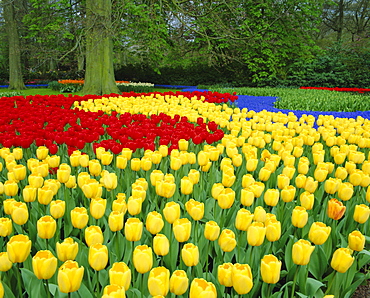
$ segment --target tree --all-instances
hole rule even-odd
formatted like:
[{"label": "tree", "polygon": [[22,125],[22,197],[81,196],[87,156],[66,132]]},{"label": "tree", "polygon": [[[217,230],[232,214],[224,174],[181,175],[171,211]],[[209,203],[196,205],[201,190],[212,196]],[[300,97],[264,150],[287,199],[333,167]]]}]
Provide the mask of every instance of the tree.
[{"label": "tree", "polygon": [[111,0],[86,0],[86,64],[85,81],[83,89],[84,94],[101,94],[119,93],[119,90],[116,84],[114,75],[113,60],[112,27],[111,17],[112,13],[112,4]]},{"label": "tree", "polygon": [[3,1],[3,13],[5,21],[6,31],[8,37],[9,57],[9,89],[15,89],[20,90],[26,88],[24,84],[22,73],[21,54],[19,35],[18,31],[18,27],[16,17],[16,11],[17,3],[19,6],[19,1],[15,0],[9,0],[7,1]]}]

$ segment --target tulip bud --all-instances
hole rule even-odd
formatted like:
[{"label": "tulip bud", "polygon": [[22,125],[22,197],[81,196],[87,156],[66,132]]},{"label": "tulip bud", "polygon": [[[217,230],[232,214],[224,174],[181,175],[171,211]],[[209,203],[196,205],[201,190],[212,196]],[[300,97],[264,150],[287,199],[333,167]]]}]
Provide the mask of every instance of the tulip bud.
[{"label": "tulip bud", "polygon": [[152,269],[153,263],[152,248],[147,246],[148,245],[140,245],[135,247],[133,254],[133,263],[135,268],[139,273],[143,274],[147,272]]},{"label": "tulip bud", "polygon": [[105,199],[99,198],[95,198],[90,200],[90,206],[89,210],[92,217],[96,219],[99,219],[103,217],[105,213],[106,209],[107,200]]},{"label": "tulip bud", "polygon": [[13,222],[19,225],[23,225],[24,224],[28,221],[29,215],[28,207],[27,207],[26,203],[20,202],[13,202],[11,206],[11,217]]},{"label": "tulip bud", "polygon": [[43,239],[51,239],[54,235],[56,231],[56,222],[54,218],[48,215],[40,218],[37,222],[37,228],[38,236]]},{"label": "tulip bud", "polygon": [[220,194],[225,188],[222,184],[223,183],[216,183],[212,185],[211,193],[212,197],[216,200],[218,200],[218,198]]},{"label": "tulip bud", "polygon": [[318,181],[316,181],[311,177],[310,176],[306,178],[305,186],[304,187],[305,191],[306,191],[310,193],[314,193],[316,190],[318,186]]},{"label": "tulip bud", "polygon": [[299,240],[293,244],[292,250],[292,254],[293,262],[298,265],[306,265],[310,262],[310,257],[315,248],[309,241],[302,239]]},{"label": "tulip bud", "polygon": [[18,191],[18,184],[14,181],[7,180],[4,184],[4,191],[5,195],[9,196],[13,196],[17,195]]},{"label": "tulip bud", "polygon": [[148,289],[151,295],[153,296],[160,295],[165,296],[167,295],[169,290],[170,276],[170,272],[167,268],[163,267],[156,267],[151,270],[149,274],[148,281]]},{"label": "tulip bud", "polygon": [[301,206],[305,208],[307,210],[311,210],[313,208],[314,202],[314,194],[306,191],[300,195],[300,200]]},{"label": "tulip bud", "polygon": [[277,259],[274,255],[270,254],[271,255],[265,255],[261,260],[261,273],[262,279],[265,283],[274,284],[275,284],[279,281],[282,262]]},{"label": "tulip bud", "polygon": [[91,159],[93,160],[90,160],[88,166],[90,175],[95,176],[95,177],[100,175],[102,171],[102,167],[99,161],[100,160],[95,159]]},{"label": "tulip bud", "polygon": [[266,212],[262,206],[257,206],[254,211],[254,221],[259,222],[260,222],[264,223],[266,220]]},{"label": "tulip bud", "polygon": [[27,235],[19,234],[18,235],[12,236],[8,242],[7,243],[7,251],[9,260],[13,263],[21,263],[25,261],[29,255],[31,250],[31,246],[32,244]]},{"label": "tulip bud", "polygon": [[26,167],[24,165],[18,164],[13,167],[13,171],[15,179],[18,181],[20,181],[26,178]]},{"label": "tulip bud", "polygon": [[169,252],[169,248],[170,244],[168,238],[163,234],[157,234],[153,239],[153,247],[155,254],[159,255],[160,256],[164,256],[168,254]]},{"label": "tulip bud", "polygon": [[190,286],[190,289],[189,298],[207,297],[208,298],[217,298],[217,293],[216,288],[214,284],[205,280],[201,278],[194,278]]},{"label": "tulip bud", "polygon": [[59,290],[63,293],[68,293],[77,291],[80,287],[83,278],[84,272],[84,268],[83,266],[79,267],[78,263],[74,261],[70,260],[68,260],[59,268],[58,273],[58,284]]},{"label": "tulip bud", "polygon": [[325,243],[329,236],[331,231],[331,227],[325,225],[324,223],[320,222],[315,222],[311,225],[308,236],[311,242],[312,242],[316,245],[320,245],[324,243]]},{"label": "tulip bud", "polygon": [[57,219],[63,217],[65,213],[65,201],[59,200],[54,200],[56,201],[51,201],[50,206],[50,213],[53,217],[53,218]]},{"label": "tulip bud", "polygon": [[163,213],[165,218],[168,223],[173,224],[175,221],[176,220],[180,218],[180,205],[177,203],[173,201],[169,202],[167,202],[164,209],[163,208]]},{"label": "tulip bud", "polygon": [[36,155],[39,160],[44,160],[47,156],[49,152],[49,149],[47,147],[43,146],[39,146],[36,150]]},{"label": "tulip bud", "polygon": [[191,243],[186,243],[183,247],[181,253],[182,259],[186,266],[190,267],[192,266],[196,266],[199,262],[199,251],[198,246],[195,245]]},{"label": "tulip bud", "polygon": [[264,241],[266,233],[266,229],[263,223],[261,222],[254,222],[248,227],[247,234],[247,240],[249,245],[254,246],[260,246]]},{"label": "tulip bud", "polygon": [[102,244],[104,240],[104,237],[101,228],[98,226],[90,226],[86,228],[84,232],[85,234],[85,241],[88,247],[89,247],[95,244]]},{"label": "tulip bud", "polygon": [[180,242],[185,242],[190,238],[191,228],[191,222],[186,218],[178,218],[180,219],[176,219],[173,224],[173,232],[177,241]]},{"label": "tulip bud", "polygon": [[335,270],[341,273],[344,273],[350,268],[354,261],[354,257],[350,255],[352,254],[351,253],[350,249],[346,248],[338,248],[334,253],[331,262],[331,267]]},{"label": "tulip bud", "polygon": [[361,224],[363,224],[369,219],[370,213],[370,209],[367,205],[363,204],[359,204],[361,205],[356,205],[355,208],[353,218],[355,221]]},{"label": "tulip bud", "polygon": [[78,251],[78,243],[73,240],[72,238],[68,237],[61,243],[57,242],[56,245],[56,250],[58,259],[62,262],[64,262],[68,260],[73,260],[76,258]]},{"label": "tulip bud", "polygon": [[33,271],[37,278],[40,279],[49,279],[53,276],[56,271],[57,267],[57,258],[48,250],[40,250],[42,251],[38,251],[32,259],[32,263]]},{"label": "tulip bud", "polygon": [[193,183],[191,179],[189,177],[185,176],[181,179],[181,192],[182,194],[187,195],[191,194],[193,191]]},{"label": "tulip bud", "polygon": [[277,189],[268,189],[265,191],[264,198],[264,202],[269,206],[276,206],[279,200],[279,190]]},{"label": "tulip bud", "polygon": [[87,211],[85,207],[74,207],[76,208],[72,209],[70,213],[71,219],[72,224],[74,228],[82,229],[87,225],[89,218]]},{"label": "tulip bud", "polygon": [[174,294],[179,296],[184,294],[187,290],[189,285],[189,280],[185,271],[183,270],[175,270],[172,274],[169,283],[170,292]]},{"label": "tulip bud", "polygon": [[194,200],[195,199],[190,199],[185,203],[185,207],[188,213],[192,218],[193,220],[197,221],[202,219],[204,214],[204,203],[199,202]]},{"label": "tulip bud", "polygon": [[233,264],[231,263],[225,263],[223,264],[218,266],[217,274],[218,280],[220,284],[226,287],[232,287],[232,278]]},{"label": "tulip bud", "polygon": [[91,245],[89,248],[88,260],[90,265],[94,270],[99,271],[105,268],[108,262],[108,250],[106,246],[99,243],[97,244]]},{"label": "tulip bud", "polygon": [[254,158],[249,158],[248,160],[247,158],[246,166],[246,170],[249,172],[254,172],[256,170],[258,163],[258,159]]},{"label": "tulip bud", "polygon": [[5,237],[9,236],[12,232],[13,229],[12,224],[12,220],[8,218],[3,217],[1,218],[0,219],[0,237]]},{"label": "tulip bud", "polygon": [[272,220],[266,220],[266,237],[268,241],[273,242],[274,242],[280,239],[281,233],[281,222],[274,219],[270,219]]},{"label": "tulip bud", "polygon": [[248,187],[241,189],[240,203],[244,206],[248,206],[247,207],[252,205],[254,201],[255,197],[253,191]]},{"label": "tulip bud", "polygon": [[146,220],[146,228],[150,233],[154,235],[159,233],[162,229],[164,225],[164,222],[161,214],[155,211],[151,211],[153,212],[148,213]]},{"label": "tulip bud", "polygon": [[345,212],[346,208],[343,204],[343,203],[339,201],[336,199],[330,199],[328,202],[328,206],[327,213],[328,217],[334,219],[334,220],[338,220],[342,218]]},{"label": "tulip bud", "polygon": [[249,186],[252,191],[253,191],[255,198],[259,198],[262,194],[265,188],[265,184],[262,182],[257,182],[253,183],[253,184]]},{"label": "tulip bud", "polygon": [[235,192],[233,189],[229,188],[226,188],[222,190],[218,197],[217,201],[220,208],[225,209],[230,209],[233,204],[235,200]]},{"label": "tulip bud", "polygon": [[235,225],[236,229],[243,231],[247,231],[248,228],[252,222],[254,216],[249,210],[242,208],[237,213],[237,215],[235,219]]},{"label": "tulip bud", "polygon": [[238,264],[234,264],[232,274],[232,284],[235,291],[240,295],[246,294],[249,293],[253,286],[253,278],[250,266],[247,264],[240,264],[236,263]]}]

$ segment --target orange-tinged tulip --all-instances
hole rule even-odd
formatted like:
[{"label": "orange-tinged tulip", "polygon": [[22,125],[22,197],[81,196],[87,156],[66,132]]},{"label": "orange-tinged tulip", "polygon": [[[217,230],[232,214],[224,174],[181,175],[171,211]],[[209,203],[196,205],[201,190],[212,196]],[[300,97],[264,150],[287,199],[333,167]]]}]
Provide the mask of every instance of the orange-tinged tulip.
[{"label": "orange-tinged tulip", "polygon": [[190,286],[190,289],[189,298],[217,298],[217,293],[216,288],[214,284],[205,280],[201,278],[194,278]]},{"label": "orange-tinged tulip", "polygon": [[351,255],[351,253],[350,249],[346,248],[338,248],[334,253],[331,262],[331,267],[335,270],[341,273],[345,273],[351,266],[353,263],[355,258]]},{"label": "orange-tinged tulip", "polygon": [[166,203],[164,210],[163,208],[163,213],[165,218],[168,223],[173,224],[175,221],[176,220],[180,218],[180,205],[177,203],[173,201]]},{"label": "orange-tinged tulip", "polygon": [[172,274],[169,282],[170,292],[176,295],[182,295],[187,291],[189,284],[189,280],[185,271],[183,270],[175,270]]},{"label": "orange-tinged tulip", "polygon": [[23,225],[28,221],[29,217],[29,212],[26,203],[20,202],[14,202],[12,205],[11,217],[13,222],[19,225]]},{"label": "orange-tinged tulip", "polygon": [[189,199],[185,204],[185,206],[186,210],[193,220],[197,221],[202,219],[204,214],[204,203],[196,201],[193,199]]},{"label": "orange-tinged tulip", "polygon": [[99,243],[97,244],[91,245],[89,248],[88,260],[90,265],[94,270],[99,271],[103,269],[107,266],[108,260],[108,248],[104,245],[103,245]]},{"label": "orange-tinged tulip", "polygon": [[199,251],[198,246],[197,246],[192,243],[186,243],[183,247],[181,251],[181,256],[183,261],[185,265],[189,267],[196,266],[199,262]]},{"label": "orange-tinged tulip", "polygon": [[40,250],[42,251],[38,251],[32,259],[32,265],[33,271],[37,278],[40,279],[49,279],[53,276],[56,271],[57,267],[57,258],[48,250]]},{"label": "orange-tinged tulip", "polygon": [[301,206],[297,206],[293,209],[292,214],[292,225],[298,228],[302,228],[307,224],[308,218],[308,214],[305,208]]},{"label": "orange-tinged tulip", "polygon": [[153,239],[153,249],[156,255],[164,256],[168,254],[169,252],[169,248],[170,244],[168,238],[163,234],[157,234]]},{"label": "orange-tinged tulip", "polygon": [[123,287],[127,292],[130,287],[131,281],[131,270],[127,265],[126,263],[122,262],[115,262],[109,270],[109,278],[110,284],[114,284]]},{"label": "orange-tinged tulip", "polygon": [[170,272],[167,268],[163,267],[156,267],[151,270],[149,274],[148,281],[148,289],[151,295],[153,296],[160,295],[165,296],[168,294],[169,290],[170,276]]},{"label": "orange-tinged tulip", "polygon": [[1,219],[0,217],[0,237],[5,237],[9,236],[12,232],[13,229],[12,224],[12,220],[9,218],[2,217]]},{"label": "orange-tinged tulip", "polygon": [[248,228],[252,222],[253,218],[254,218],[254,214],[252,214],[249,210],[242,208],[237,213],[237,215],[235,219],[235,227],[239,230],[243,231],[247,231]]},{"label": "orange-tinged tulip", "polygon": [[356,205],[355,208],[353,218],[355,221],[361,224],[363,224],[369,219],[370,213],[370,207],[364,204],[359,204],[361,205]]},{"label": "orange-tinged tulip", "polygon": [[315,222],[311,225],[308,236],[311,242],[312,242],[316,245],[321,245],[321,244],[325,243],[329,236],[331,231],[331,227],[330,226],[326,226],[324,223],[320,222]]},{"label": "orange-tinged tulip", "polygon": [[220,234],[220,228],[216,222],[214,221],[207,221],[205,225],[204,234],[205,238],[210,241],[214,241],[217,240]]},{"label": "orange-tinged tulip", "polygon": [[299,240],[293,244],[292,250],[292,254],[293,262],[298,265],[306,265],[309,263],[311,255],[315,248],[309,241],[302,239]]},{"label": "orange-tinged tulip", "polygon": [[59,268],[58,273],[58,279],[57,277],[59,290],[63,293],[68,293],[77,291],[80,287],[83,278],[84,272],[84,268],[83,266],[79,267],[78,263],[74,261],[70,260],[68,260]]},{"label": "orange-tinged tulip", "polygon": [[141,219],[137,218],[131,217],[133,218],[130,218],[126,221],[124,229],[125,233],[125,236],[128,241],[139,241],[141,238],[143,230],[143,223],[139,220]]},{"label": "orange-tinged tulip", "polygon": [[262,222],[254,222],[248,227],[247,234],[247,240],[249,245],[254,246],[261,246],[264,241],[266,233],[266,228]]},{"label": "orange-tinged tulip", "polygon": [[271,255],[265,255],[261,260],[261,273],[262,279],[265,283],[274,284],[275,284],[279,281],[282,262],[277,259],[274,255],[270,254]]},{"label": "orange-tinged tulip", "polygon": [[76,258],[78,251],[78,243],[73,240],[73,238],[67,237],[69,238],[65,238],[63,242],[59,243],[58,241],[56,244],[56,250],[58,259],[62,262],[64,262],[68,260],[73,260]]},{"label": "orange-tinged tulip", "polygon": [[250,266],[247,264],[240,264],[236,263],[238,264],[234,264],[232,274],[232,282],[234,290],[240,295],[246,294],[249,293],[253,286],[253,278]]},{"label": "orange-tinged tulip", "polygon": [[90,226],[86,228],[84,232],[85,236],[85,241],[88,247],[89,247],[95,244],[102,244],[104,240],[104,237],[101,228],[98,226]]},{"label": "orange-tinged tulip", "polygon": [[327,213],[328,217],[334,219],[334,220],[338,220],[342,218],[346,210],[346,207],[343,205],[344,204],[336,199],[330,199],[328,202],[328,206]]},{"label": "orange-tinged tulip", "polygon": [[217,275],[218,280],[220,284],[226,287],[232,287],[232,278],[233,264],[231,263],[225,263],[223,264],[218,266]]},{"label": "orange-tinged tulip", "polygon": [[7,243],[7,251],[9,260],[13,263],[21,263],[25,261],[29,255],[31,250],[31,245],[32,245],[31,241],[27,235],[19,234],[18,235],[12,236],[8,242]]},{"label": "orange-tinged tulip", "polygon": [[75,208],[71,210],[71,220],[73,227],[80,229],[82,229],[87,225],[89,218],[86,208],[82,207],[75,207]]},{"label": "orange-tinged tulip", "polygon": [[135,268],[139,273],[143,274],[151,270],[151,269],[153,265],[153,261],[152,248],[147,246],[148,245],[140,245],[135,247],[133,254],[133,263]]}]

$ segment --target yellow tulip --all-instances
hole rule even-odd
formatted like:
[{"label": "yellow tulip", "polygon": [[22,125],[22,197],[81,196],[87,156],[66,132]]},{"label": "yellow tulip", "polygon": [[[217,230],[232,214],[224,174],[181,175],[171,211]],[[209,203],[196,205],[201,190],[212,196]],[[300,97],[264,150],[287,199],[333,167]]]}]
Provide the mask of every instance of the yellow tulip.
[{"label": "yellow tulip", "polygon": [[37,278],[40,279],[49,279],[53,276],[56,271],[57,267],[57,258],[48,250],[40,250],[42,251],[38,251],[32,259],[32,263],[33,271]]},{"label": "yellow tulip", "polygon": [[40,204],[47,205],[52,201],[54,195],[53,192],[52,188],[49,186],[43,186],[42,188],[38,188],[37,193],[38,197],[38,201]]},{"label": "yellow tulip", "polygon": [[125,288],[120,286],[116,284],[112,284],[104,287],[102,298],[125,298],[126,296],[125,292]]},{"label": "yellow tulip", "polygon": [[321,244],[325,243],[329,236],[331,231],[331,227],[330,226],[326,226],[324,223],[320,222],[315,222],[311,225],[308,236],[311,242],[312,242],[316,245],[321,245]]},{"label": "yellow tulip", "polygon": [[25,179],[26,177],[26,167],[23,165],[19,164],[15,166],[14,165],[13,170],[14,176],[17,181],[20,181]]},{"label": "yellow tulip", "polygon": [[302,174],[299,174],[295,179],[295,184],[297,188],[304,188],[306,183],[307,178],[308,177]]},{"label": "yellow tulip", "polygon": [[26,203],[20,202],[15,202],[12,204],[11,217],[13,222],[19,225],[23,225],[28,221],[29,217],[29,212]]},{"label": "yellow tulip", "polygon": [[351,266],[353,263],[355,258],[351,255],[351,253],[350,249],[346,248],[338,248],[334,253],[331,262],[331,267],[335,270],[341,273],[345,273]]},{"label": "yellow tulip", "polygon": [[93,176],[95,176],[95,177],[100,175],[102,171],[102,167],[99,160],[95,159],[91,159],[93,160],[89,160],[88,169],[89,169],[89,173]]},{"label": "yellow tulip", "polygon": [[204,203],[196,201],[193,199],[189,199],[185,204],[185,206],[186,210],[193,220],[198,221],[202,219],[204,214]]},{"label": "yellow tulip", "polygon": [[103,152],[102,151],[100,158],[102,165],[107,165],[111,164],[111,163],[113,159],[113,154],[111,152],[107,151]]},{"label": "yellow tulip", "polygon": [[92,217],[96,219],[99,219],[103,217],[105,213],[106,209],[107,200],[106,199],[98,198],[92,198],[90,202],[90,206],[89,210]]},{"label": "yellow tulip", "polygon": [[264,202],[269,206],[275,206],[278,204],[279,200],[279,196],[280,194],[278,189],[268,189],[265,191],[264,198]]},{"label": "yellow tulip", "polygon": [[87,246],[89,247],[95,244],[102,244],[104,240],[104,237],[101,228],[98,226],[90,226],[86,228],[84,232],[85,236],[85,241]]},{"label": "yellow tulip", "polygon": [[108,248],[104,245],[98,243],[90,246],[89,249],[88,260],[90,265],[94,270],[99,271],[105,268],[108,262]]},{"label": "yellow tulip", "polygon": [[231,263],[223,263],[223,264],[218,266],[217,275],[218,280],[220,284],[226,287],[232,287],[232,278],[233,264]]},{"label": "yellow tulip", "polygon": [[163,267],[156,267],[151,270],[149,274],[148,281],[148,289],[150,293],[152,296],[159,295],[165,296],[168,294],[169,290],[170,276],[170,272],[167,268]]},{"label": "yellow tulip", "polygon": [[167,202],[164,209],[163,208],[163,213],[165,218],[168,223],[173,224],[176,219],[180,218],[180,205],[177,203],[173,201],[169,202]]},{"label": "yellow tulip", "polygon": [[290,179],[287,175],[283,174],[281,174],[277,176],[277,185],[279,189],[283,189],[290,184]]},{"label": "yellow tulip", "polygon": [[218,200],[218,198],[220,194],[225,188],[222,184],[223,183],[216,183],[212,185],[211,193],[212,197],[216,200]]},{"label": "yellow tulip", "polygon": [[235,198],[235,192],[233,189],[229,188],[224,188],[220,193],[217,200],[219,206],[223,209],[229,209],[233,205]]},{"label": "yellow tulip", "polygon": [[314,193],[316,190],[318,186],[318,181],[316,181],[311,177],[310,176],[306,178],[305,186],[304,187],[305,191],[306,191],[310,193]]},{"label": "yellow tulip", "polygon": [[48,156],[49,150],[47,147],[43,146],[39,146],[36,150],[36,155],[39,160],[44,160]]},{"label": "yellow tulip", "polygon": [[248,227],[247,234],[247,240],[249,245],[254,246],[261,246],[264,241],[266,233],[266,229],[263,223],[261,222],[254,222]]},{"label": "yellow tulip", "polygon": [[248,206],[247,207],[252,205],[254,201],[255,197],[253,191],[248,187],[241,189],[240,203],[244,206]]},{"label": "yellow tulip", "polygon": [[126,292],[130,288],[131,278],[131,269],[123,262],[115,262],[109,270],[109,278],[110,284],[114,284],[124,288]]},{"label": "yellow tulip", "polygon": [[359,204],[361,205],[356,205],[355,208],[353,218],[355,221],[361,224],[363,224],[369,219],[370,213],[370,207],[364,204]]},{"label": "yellow tulip", "polygon": [[309,263],[311,255],[315,248],[309,241],[302,239],[299,240],[293,244],[292,250],[292,254],[293,262],[298,265],[306,265]]},{"label": "yellow tulip", "polygon": [[351,199],[353,195],[354,191],[353,185],[352,184],[348,182],[343,182],[345,183],[341,183],[339,186],[337,194],[338,194],[338,198],[344,201],[347,201]]},{"label": "yellow tulip", "polygon": [[253,218],[254,218],[254,214],[251,214],[251,212],[249,210],[242,208],[237,213],[235,220],[235,225],[236,229],[243,231],[247,231],[248,228],[252,222]]},{"label": "yellow tulip", "polygon": [[260,222],[264,223],[266,220],[266,212],[262,206],[257,206],[254,211],[254,221],[259,222]]},{"label": "yellow tulip", "polygon": [[142,210],[142,204],[143,200],[142,197],[136,197],[130,196],[127,203],[127,206],[129,214],[133,216],[138,215]]},{"label": "yellow tulip", "polygon": [[253,191],[255,198],[259,198],[262,194],[265,188],[265,184],[262,182],[257,182],[253,183],[253,184],[249,186],[252,191]]},{"label": "yellow tulip", "polygon": [[118,178],[116,174],[117,173],[106,173],[101,179],[100,181],[107,190],[110,191],[117,188],[118,182]]},{"label": "yellow tulip", "polygon": [[54,218],[48,215],[40,218],[37,222],[37,232],[39,237],[43,239],[50,239],[54,236],[57,227],[56,222]]},{"label": "yellow tulip", "polygon": [[177,241],[180,242],[185,242],[190,238],[191,228],[191,222],[186,218],[178,218],[180,219],[176,219],[173,223],[173,232]]},{"label": "yellow tulip", "polygon": [[343,167],[338,167],[335,172],[335,177],[342,180],[342,181],[346,179],[348,175],[348,174],[347,170]]},{"label": "yellow tulip", "polygon": [[78,263],[74,261],[70,260],[68,260],[59,268],[58,273],[58,279],[57,277],[59,290],[63,293],[68,293],[77,291],[80,287],[83,278],[84,272],[84,268],[83,266],[79,267]]},{"label": "yellow tulip", "polygon": [[314,194],[307,191],[304,191],[300,196],[300,200],[301,206],[305,208],[307,210],[311,210],[313,208],[314,202]]},{"label": "yellow tulip", "polygon": [[192,181],[189,177],[185,176],[181,179],[181,183],[180,189],[182,194],[187,195],[191,194],[193,191],[193,183]]},{"label": "yellow tulip", "polygon": [[221,249],[225,252],[229,252],[233,250],[236,246],[237,242],[235,238],[235,234],[232,230],[228,229],[223,229],[218,239],[218,243]]},{"label": "yellow tulip", "polygon": [[197,159],[199,166],[204,166],[208,164],[209,162],[209,153],[204,151],[199,151],[198,156],[197,154]]},{"label": "yellow tulip", "polygon": [[270,219],[272,220],[266,220],[266,237],[268,241],[273,242],[274,242],[280,239],[281,233],[281,222],[274,219]]},{"label": "yellow tulip", "polygon": [[65,213],[65,201],[61,200],[54,200],[56,201],[51,201],[50,206],[50,213],[53,217],[53,218],[57,219],[63,217]]},{"label": "yellow tulip", "polygon": [[204,236],[207,240],[212,241],[213,241],[217,240],[220,234],[220,228],[216,222],[214,221],[209,221],[205,223]]},{"label": "yellow tulip", "polygon": [[12,232],[13,231],[12,220],[9,218],[3,217],[1,218],[0,219],[0,237],[5,237],[9,236]]},{"label": "yellow tulip", "polygon": [[12,236],[8,242],[7,243],[7,251],[9,259],[12,263],[21,263],[25,261],[29,255],[31,250],[31,246],[32,244],[27,235],[19,234],[18,235]]},{"label": "yellow tulip", "polygon": [[253,286],[253,278],[250,266],[247,264],[240,264],[236,263],[238,264],[234,264],[232,274],[232,282],[234,290],[240,295],[246,294],[249,293]]},{"label": "yellow tulip", "polygon": [[87,211],[85,207],[75,207],[75,208],[71,210],[70,214],[71,216],[71,220],[73,227],[80,229],[82,229],[87,225],[89,218]]},{"label": "yellow tulip", "polygon": [[157,195],[167,198],[171,198],[174,194],[176,189],[176,185],[174,182],[165,180],[163,181],[158,181],[156,184],[156,191]]},{"label": "yellow tulip", "polygon": [[6,196],[14,196],[18,194],[18,184],[14,181],[7,180],[4,184],[4,192]]},{"label": "yellow tulip", "polygon": [[274,255],[270,254],[271,255],[265,255],[261,260],[261,268],[260,266],[262,279],[265,283],[274,284],[275,284],[279,281],[282,262],[277,259]]},{"label": "yellow tulip", "polygon": [[22,191],[23,199],[26,202],[34,202],[36,199],[36,192],[37,188],[35,188],[30,185],[26,185],[23,189]]},{"label": "yellow tulip", "polygon": [[184,294],[187,290],[189,285],[189,280],[185,271],[183,270],[175,270],[172,274],[169,282],[170,292],[174,294],[179,296]]},{"label": "yellow tulip", "polygon": [[64,262],[68,260],[73,260],[76,258],[78,251],[78,243],[73,240],[73,238],[68,237],[67,239],[66,237],[62,243],[57,242],[56,245],[56,250],[58,259],[62,262]]},{"label": "yellow tulip", "polygon": [[365,245],[365,241],[366,241],[365,237],[360,231],[356,230],[352,232],[351,232],[348,237],[348,246],[351,250],[356,251],[361,251],[364,249]]},{"label": "yellow tulip", "polygon": [[1,272],[5,272],[11,269],[13,265],[13,263],[9,260],[8,253],[6,252],[0,252],[0,270]]},{"label": "yellow tulip", "polygon": [[183,247],[181,251],[181,256],[183,261],[185,265],[189,267],[196,266],[199,262],[199,251],[198,246],[195,245],[191,243],[186,243]]},{"label": "yellow tulip", "polygon": [[259,180],[263,181],[267,181],[270,177],[271,175],[271,171],[265,167],[262,167],[259,172]]},{"label": "yellow tulip", "polygon": [[216,288],[214,284],[205,280],[201,278],[194,278],[190,286],[190,289],[189,298],[217,298],[217,293]]},{"label": "yellow tulip", "polygon": [[156,255],[164,256],[168,254],[169,252],[169,248],[170,244],[168,238],[163,234],[157,234],[153,239],[153,249]]},{"label": "yellow tulip", "polygon": [[302,228],[307,224],[308,218],[308,214],[305,208],[301,206],[297,206],[293,209],[292,214],[292,225],[298,228]]},{"label": "yellow tulip", "polygon": [[151,270],[153,263],[152,248],[147,246],[148,245],[140,245],[135,247],[133,254],[133,263],[135,268],[139,273],[143,274]]},{"label": "yellow tulip", "polygon": [[141,238],[143,230],[143,224],[140,220],[140,219],[132,217],[133,218],[130,218],[126,221],[124,229],[125,233],[125,236],[128,241],[133,241],[131,242],[138,241],[141,239]]},{"label": "yellow tulip", "polygon": [[254,158],[249,158],[251,159],[247,159],[246,166],[246,170],[249,172],[254,172],[256,170],[258,163],[258,159]]}]

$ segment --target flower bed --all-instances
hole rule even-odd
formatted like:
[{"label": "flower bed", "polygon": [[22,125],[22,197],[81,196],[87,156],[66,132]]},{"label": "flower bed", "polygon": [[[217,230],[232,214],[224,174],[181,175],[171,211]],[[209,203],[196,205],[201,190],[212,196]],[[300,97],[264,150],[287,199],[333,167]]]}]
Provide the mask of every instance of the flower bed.
[{"label": "flower bed", "polygon": [[370,92],[370,89],[366,88],[342,88],[336,87],[332,88],[326,87],[300,87],[300,89],[308,89],[325,90],[333,91],[346,92],[350,92],[365,93]]},{"label": "flower bed", "polygon": [[348,298],[362,282],[370,279],[366,267],[369,263],[369,205],[370,201],[369,120],[359,117],[355,119],[305,115],[298,117],[293,113],[257,111],[230,107],[237,97],[229,94],[194,91],[196,92],[136,93],[113,94],[104,96],[37,96],[1,98],[0,135],[0,195],[2,199],[0,222],[0,240],[4,250],[0,255],[0,269],[3,273],[0,290],[7,297],[67,297],[125,297],[163,297],[172,293],[181,297],[232,297],[249,293],[250,297],[322,297],[327,294]]}]

